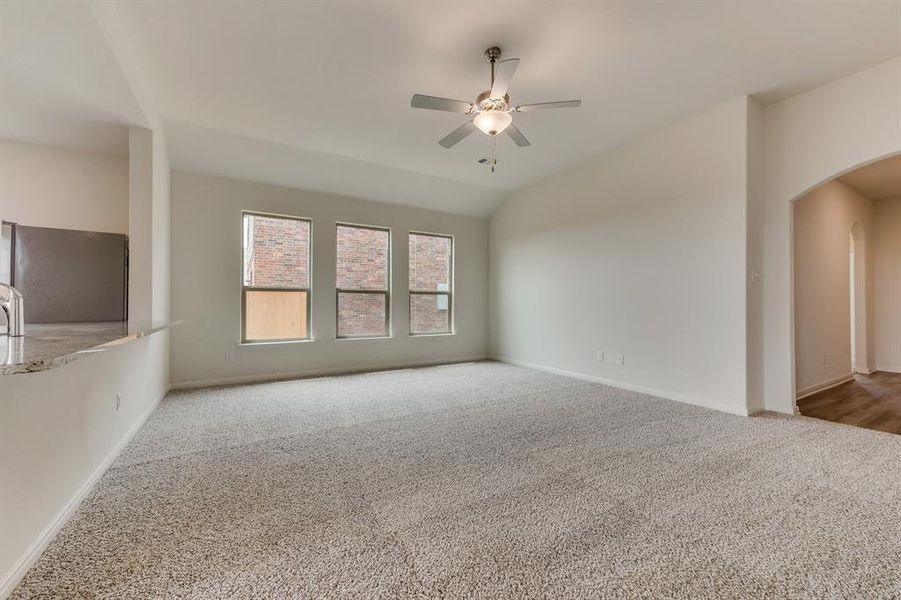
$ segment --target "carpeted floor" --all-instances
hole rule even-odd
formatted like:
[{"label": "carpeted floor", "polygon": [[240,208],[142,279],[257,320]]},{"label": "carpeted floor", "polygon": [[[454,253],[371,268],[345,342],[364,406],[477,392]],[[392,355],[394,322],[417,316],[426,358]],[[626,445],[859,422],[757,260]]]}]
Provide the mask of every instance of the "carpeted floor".
[{"label": "carpeted floor", "polygon": [[498,363],[463,365],[173,393],[162,404],[17,589],[14,598],[425,598],[901,598],[901,437],[797,416],[743,418]]}]

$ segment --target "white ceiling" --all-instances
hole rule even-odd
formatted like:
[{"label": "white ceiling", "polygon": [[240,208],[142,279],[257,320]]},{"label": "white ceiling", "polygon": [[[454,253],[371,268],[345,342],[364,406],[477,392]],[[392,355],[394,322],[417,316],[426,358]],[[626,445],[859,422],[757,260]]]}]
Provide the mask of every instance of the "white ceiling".
[{"label": "white ceiling", "polygon": [[0,137],[28,142],[122,154],[127,153],[128,140],[126,123],[141,124],[143,118],[129,86],[109,48],[87,4],[80,2],[30,2],[3,0],[0,4]]},{"label": "white ceiling", "polygon": [[845,174],[838,179],[871,199],[880,200],[896,199],[901,198],[901,154],[893,157],[875,162]]},{"label": "white ceiling", "polygon": [[[146,73],[166,130],[174,167],[482,216],[490,214],[503,195],[637,136],[745,93],[769,102],[901,55],[901,1],[763,2],[656,1],[634,2],[258,2],[254,1],[174,2],[131,0],[116,3]],[[90,123],[134,122],[136,105],[117,83],[108,52],[87,46],[82,3],[45,2],[42,17],[3,0],[2,18],[2,50],[0,135],[53,123],[53,112]],[[582,98],[583,108],[516,115],[516,122],[534,146],[519,149],[505,136],[497,141],[501,167],[494,176],[475,162],[489,152],[489,138],[477,133],[448,151],[436,141],[464,120],[464,116],[409,108],[412,92],[470,100],[489,85],[483,50],[493,44],[522,59],[510,93],[515,103]],[[45,97],[59,105],[44,108]]]}]

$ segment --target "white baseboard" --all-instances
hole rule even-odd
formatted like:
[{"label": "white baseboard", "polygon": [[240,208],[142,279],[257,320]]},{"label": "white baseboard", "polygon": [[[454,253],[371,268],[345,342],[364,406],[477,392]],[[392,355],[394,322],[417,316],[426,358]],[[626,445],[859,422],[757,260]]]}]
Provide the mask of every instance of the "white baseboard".
[{"label": "white baseboard", "polygon": [[65,525],[112,463],[131,440],[160,403],[166,392],[148,407],[145,411],[126,432],[123,436],[68,502],[57,514],[23,554],[13,565],[10,570],[0,582],[0,598],[7,598],[38,559],[59,531]]},{"label": "white baseboard", "polygon": [[741,416],[749,416],[749,411],[746,406],[725,405],[716,403],[706,399],[686,395],[671,391],[633,384],[601,377],[513,359],[501,357],[494,357],[494,359],[511,364],[546,372],[601,384],[613,387],[692,405],[715,410]]},{"label": "white baseboard", "polygon": [[821,383],[796,392],[796,400],[800,400],[817,393],[823,391],[833,388],[853,380],[854,379],[853,372]]},{"label": "white baseboard", "polygon": [[241,376],[175,382],[170,385],[170,389],[175,390],[194,389],[227,385],[233,385],[270,382],[295,379],[302,379],[338,375],[356,374],[399,369],[446,365],[487,360],[488,356],[482,355],[470,357],[455,358],[439,361],[432,360],[422,361],[407,361],[395,363],[386,363],[363,367],[352,367],[269,373]]},{"label": "white baseboard", "polygon": [[892,373],[901,374],[901,365],[877,365],[875,371]]}]

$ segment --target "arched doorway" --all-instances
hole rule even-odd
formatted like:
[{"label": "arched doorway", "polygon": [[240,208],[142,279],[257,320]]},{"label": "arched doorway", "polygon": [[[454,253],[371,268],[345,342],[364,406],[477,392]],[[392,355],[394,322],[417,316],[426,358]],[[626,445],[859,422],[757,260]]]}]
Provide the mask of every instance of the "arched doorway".
[{"label": "arched doorway", "polygon": [[[901,374],[885,365],[894,364],[895,357],[886,355],[886,344],[876,344],[877,336],[901,339],[901,319],[894,319],[892,309],[901,297],[895,290],[901,279],[901,256],[901,216],[901,155],[895,155],[843,174],[796,198],[792,206],[792,271],[795,401],[800,414],[869,428],[901,433]],[[877,273],[882,275],[877,286]]]}]

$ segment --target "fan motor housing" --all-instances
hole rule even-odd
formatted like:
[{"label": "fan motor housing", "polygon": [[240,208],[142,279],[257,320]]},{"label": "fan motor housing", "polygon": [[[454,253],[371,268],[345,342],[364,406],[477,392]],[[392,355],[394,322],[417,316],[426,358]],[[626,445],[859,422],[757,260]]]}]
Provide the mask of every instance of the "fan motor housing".
[{"label": "fan motor housing", "polygon": [[494,62],[500,59],[502,53],[500,47],[494,46],[487,49],[484,54],[486,60],[490,62]]},{"label": "fan motor housing", "polygon": [[490,99],[490,90],[486,90],[477,97],[475,103],[479,111],[494,110],[508,110],[510,99],[509,94],[504,95],[503,99]]}]

